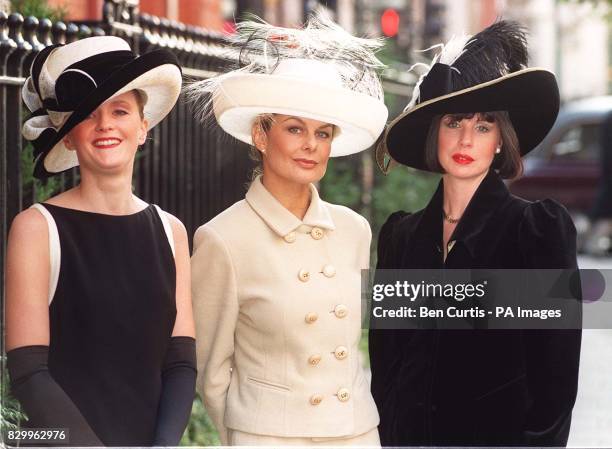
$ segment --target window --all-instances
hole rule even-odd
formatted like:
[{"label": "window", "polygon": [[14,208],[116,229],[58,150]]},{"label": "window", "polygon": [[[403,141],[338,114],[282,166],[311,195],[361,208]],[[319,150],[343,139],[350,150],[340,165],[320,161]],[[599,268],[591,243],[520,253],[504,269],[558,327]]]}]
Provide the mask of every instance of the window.
[{"label": "window", "polygon": [[551,160],[560,161],[590,161],[599,159],[599,124],[582,124],[569,129],[556,144],[553,145],[550,156]]}]

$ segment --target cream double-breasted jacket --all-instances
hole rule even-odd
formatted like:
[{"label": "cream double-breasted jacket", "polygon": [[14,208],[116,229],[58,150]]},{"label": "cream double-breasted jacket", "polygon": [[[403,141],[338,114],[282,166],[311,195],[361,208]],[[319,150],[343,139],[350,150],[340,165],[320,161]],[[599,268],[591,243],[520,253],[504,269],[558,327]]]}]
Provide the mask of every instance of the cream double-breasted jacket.
[{"label": "cream double-breasted jacket", "polygon": [[193,297],[197,336],[198,374],[197,388],[220,435],[223,444],[227,444],[227,428],[256,434],[293,437],[338,437],[358,435],[377,427],[378,415],[360,359],[358,344],[361,333],[360,270],[368,267],[371,232],[366,220],[346,207],[334,205],[321,201],[315,188],[311,185],[311,204],[302,222],[286,209],[265,189],[259,177],[252,184],[245,199],[235,204],[198,229],[195,235],[192,262]]}]

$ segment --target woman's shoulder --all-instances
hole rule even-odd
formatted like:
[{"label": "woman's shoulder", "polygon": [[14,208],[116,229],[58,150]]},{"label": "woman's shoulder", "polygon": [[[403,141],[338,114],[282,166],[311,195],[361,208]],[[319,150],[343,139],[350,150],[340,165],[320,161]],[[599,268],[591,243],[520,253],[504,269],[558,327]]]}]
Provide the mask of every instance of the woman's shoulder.
[{"label": "woman's shoulder", "polygon": [[398,232],[404,233],[409,232],[415,227],[423,213],[423,209],[415,212],[409,212],[401,210],[391,213],[381,228],[380,233],[381,239],[383,236],[388,237]]},{"label": "woman's shoulder", "polygon": [[249,222],[255,218],[253,210],[249,207],[247,202],[243,199],[235,203],[218,214],[207,222],[198,227],[194,235],[194,244],[206,235],[210,238],[215,238],[227,241],[231,241],[245,234],[249,233],[244,231],[249,228]]},{"label": "woman's shoulder", "polygon": [[527,267],[532,268],[574,268],[576,264],[576,230],[570,215],[564,206],[551,199],[544,200],[527,203],[523,211],[518,232],[518,245]]},{"label": "woman's shoulder", "polygon": [[398,263],[397,258],[398,256],[397,249],[401,247],[400,241],[405,241],[413,231],[417,223],[419,218],[422,214],[422,210],[414,213],[403,211],[396,211],[390,215],[382,226],[378,235],[378,244],[377,248],[378,258],[378,268],[381,268],[394,266]]},{"label": "woman's shoulder", "polygon": [[551,199],[545,199],[532,202],[526,202],[525,206],[522,212],[521,223],[522,228],[535,231],[544,232],[559,228],[564,228],[575,233],[575,228],[571,216],[565,207],[556,201]]},{"label": "woman's shoulder", "polygon": [[[173,238],[171,243],[171,247],[175,247],[179,245],[188,246],[188,241],[187,232],[186,228],[183,223],[179,218],[168,212],[162,209],[158,206],[156,206],[158,213],[164,215],[159,217],[168,224],[169,223],[172,233],[167,235],[168,239]],[[167,226],[164,222],[164,229]],[[175,245],[172,245],[173,241]],[[166,228],[166,232],[168,232]]]},{"label": "woman's shoulder", "polygon": [[48,257],[49,241],[51,237],[47,218],[43,215],[44,211],[37,210],[36,208],[29,208],[22,211],[15,216],[11,224],[8,236],[7,255],[7,263],[19,267],[31,269],[40,265],[37,263],[46,258],[48,264]]},{"label": "woman's shoulder", "polygon": [[18,213],[13,220],[10,229],[10,234],[15,238],[25,238],[29,240],[46,239],[47,237],[48,228],[46,219],[38,209],[31,207]]}]

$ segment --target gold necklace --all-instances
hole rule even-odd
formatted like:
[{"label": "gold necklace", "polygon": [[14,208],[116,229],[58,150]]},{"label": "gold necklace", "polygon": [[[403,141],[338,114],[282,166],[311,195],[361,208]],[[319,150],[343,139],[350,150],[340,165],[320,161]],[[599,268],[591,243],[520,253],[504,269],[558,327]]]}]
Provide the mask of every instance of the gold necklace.
[{"label": "gold necklace", "polygon": [[460,220],[460,218],[455,219],[451,217],[443,210],[443,215],[445,220],[451,224],[457,224]]}]

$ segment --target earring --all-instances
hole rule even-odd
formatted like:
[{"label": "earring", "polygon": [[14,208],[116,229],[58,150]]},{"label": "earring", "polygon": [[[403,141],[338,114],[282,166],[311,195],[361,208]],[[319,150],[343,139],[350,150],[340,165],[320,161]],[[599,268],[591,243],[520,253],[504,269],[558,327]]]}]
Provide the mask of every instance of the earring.
[{"label": "earring", "polygon": [[497,147],[495,151],[496,154],[500,154],[501,152],[501,148],[499,147]]}]

